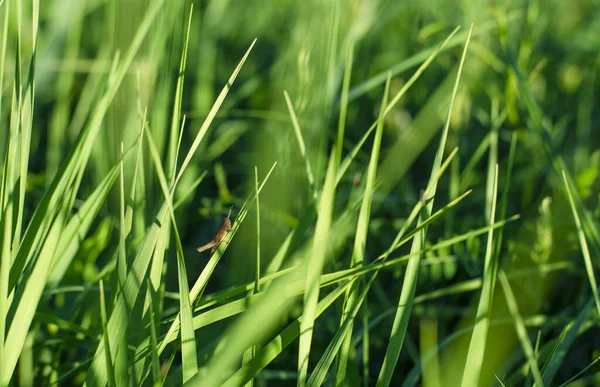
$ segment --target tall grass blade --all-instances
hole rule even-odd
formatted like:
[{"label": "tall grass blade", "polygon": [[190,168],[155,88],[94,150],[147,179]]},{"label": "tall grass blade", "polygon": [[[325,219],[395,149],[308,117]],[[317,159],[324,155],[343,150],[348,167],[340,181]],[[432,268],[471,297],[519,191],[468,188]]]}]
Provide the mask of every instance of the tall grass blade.
[{"label": "tall grass blade", "polygon": [[327,254],[328,240],[330,230],[333,207],[335,196],[335,184],[336,168],[334,162],[336,153],[332,153],[328,166],[324,186],[319,203],[318,217],[315,232],[314,242],[311,256],[307,264],[306,285],[306,291],[304,297],[304,301],[303,318],[301,324],[301,330],[298,359],[298,386],[304,386],[306,382],[308,369],[308,363],[311,346],[316,311],[319,295],[319,282]]}]

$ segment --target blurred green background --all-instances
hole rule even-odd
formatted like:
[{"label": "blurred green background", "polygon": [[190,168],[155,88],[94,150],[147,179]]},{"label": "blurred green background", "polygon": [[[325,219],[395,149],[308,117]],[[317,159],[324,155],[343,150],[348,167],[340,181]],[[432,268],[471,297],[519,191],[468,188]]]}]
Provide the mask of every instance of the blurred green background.
[{"label": "blurred green background", "polygon": [[[274,162],[278,164],[260,196],[263,271],[313,199],[283,93],[287,91],[297,114],[318,190],[322,187],[329,155],[336,138],[342,82],[349,43],[354,45],[350,91],[342,154],[346,155],[377,118],[387,71],[392,72],[391,96],[400,90],[431,51],[459,25],[459,32],[386,117],[365,257],[370,262],[386,250],[426,186],[446,116],[468,28],[474,28],[452,114],[446,150],[460,149],[438,188],[436,208],[472,188],[474,192],[464,201],[430,226],[426,243],[431,245],[489,224],[489,160],[497,160],[500,167],[499,195],[508,194],[506,216],[520,214],[520,219],[505,225],[499,260],[504,271],[529,270],[528,274],[510,280],[534,346],[539,333],[542,344],[553,343],[565,326],[574,320],[591,294],[574,221],[562,178],[552,166],[560,156],[573,177],[589,224],[588,240],[596,273],[598,268],[598,226],[600,218],[600,162],[599,99],[600,6],[597,1],[404,1],[380,0],[316,1],[217,0],[213,1],[169,1],[162,7],[104,118],[77,196],[84,201],[121,158],[121,147],[135,150],[144,113],[161,155],[167,176],[172,176],[177,140],[172,134],[182,128],[180,164],[219,93],[255,37],[257,41],[177,189],[174,201],[185,200],[175,211],[191,284],[198,277],[209,257],[194,250],[209,240],[231,206],[235,217],[254,185],[254,167],[262,180]],[[36,83],[25,218],[30,217],[101,97],[114,56],[125,53],[151,1],[61,0],[40,3],[35,71]],[[470,337],[463,333],[445,345],[438,344],[473,323],[479,292],[450,295],[415,305],[393,383],[409,382],[429,341],[440,346],[439,374],[444,385],[459,385]],[[59,285],[90,285],[118,252],[120,195],[115,186]],[[367,318],[378,322],[371,331],[369,377],[361,380],[359,367],[349,368],[349,385],[374,384],[384,355],[405,269],[395,267],[382,273],[369,296]],[[33,47],[31,2],[14,3],[10,5],[1,112],[0,150],[7,150],[11,95],[15,76],[26,80]],[[482,276],[486,237],[482,235],[428,254],[423,259],[453,258],[422,266],[416,295]],[[512,323],[491,325],[480,384],[497,384],[494,374],[511,385],[524,385],[523,359]],[[254,280],[257,214],[251,210],[209,283],[207,293]],[[163,199],[148,151],[144,152],[129,253],[136,250]],[[590,328],[580,331],[554,381],[561,384],[600,356],[598,316],[590,317]],[[338,186],[334,214],[344,212],[360,199],[359,181],[364,180],[372,143],[370,136]],[[38,347],[35,382],[49,381],[48,366],[62,375],[87,357],[87,344],[58,358]],[[352,251],[352,226],[333,228],[327,271],[348,268]],[[337,326],[341,304],[317,321],[312,350],[322,354]],[[173,116],[180,59],[192,3],[193,7],[180,111],[185,120]],[[540,136],[519,87],[516,68],[521,73],[541,111],[548,137]],[[166,292],[178,292],[174,243],[167,254],[164,281]],[[295,343],[268,368],[296,372]],[[511,138],[517,138],[512,183],[504,187]],[[34,341],[52,350],[53,333],[41,322]],[[295,385],[295,380],[277,380],[289,374],[266,373],[257,383],[272,385]],[[599,365],[590,368],[574,386],[600,383]],[[51,314],[67,300],[42,299],[38,311]],[[502,295],[494,300],[493,318],[509,316]],[[125,192],[130,192],[135,163],[125,162]],[[227,324],[205,328],[217,336]],[[86,370],[79,370],[70,382],[80,383]],[[196,188],[192,183],[205,171],[206,176]],[[436,385],[422,378],[418,383]]]}]

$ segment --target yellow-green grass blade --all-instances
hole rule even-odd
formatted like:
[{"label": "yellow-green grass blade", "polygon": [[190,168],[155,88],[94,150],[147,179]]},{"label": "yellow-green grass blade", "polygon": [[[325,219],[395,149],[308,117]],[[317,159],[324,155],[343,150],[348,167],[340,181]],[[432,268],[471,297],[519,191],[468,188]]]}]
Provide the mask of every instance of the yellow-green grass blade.
[{"label": "yellow-green grass blade", "polygon": [[160,366],[157,345],[157,335],[155,323],[156,321],[156,315],[154,310],[155,306],[155,297],[150,283],[148,280],[146,290],[147,288],[147,300],[149,307],[150,335],[150,342],[151,360],[152,380],[154,386],[160,385]]},{"label": "yellow-green grass blade", "polygon": [[[399,357],[411,314],[421,258],[421,254],[415,254],[408,262],[396,313],[393,324],[389,342],[377,382],[377,386],[389,386]],[[425,192],[425,199],[427,203],[420,218],[419,223],[431,215],[435,195],[437,187],[437,176],[442,164],[442,160],[447,138],[452,110],[458,87],[473,27],[471,26],[465,44],[449,105],[447,119],[433,165],[429,183]],[[413,244],[411,248],[411,253],[416,253],[420,251],[425,241],[427,227],[413,238]]]},{"label": "yellow-green grass blade", "polygon": [[[0,374],[4,366],[3,361],[5,352],[6,328],[9,322],[7,318],[11,302],[11,298],[9,298],[9,280],[10,268],[12,264],[11,242],[13,237],[14,197],[16,186],[14,179],[16,164],[16,156],[15,151],[17,140],[17,134],[11,123],[7,148],[5,155],[4,162],[1,185],[2,193],[0,203],[1,219],[0,223],[3,234],[0,261]],[[16,101],[13,93],[13,108]],[[19,117],[16,114],[11,117]]]},{"label": "yellow-green grass blade", "polygon": [[319,206],[312,253],[307,263],[306,284],[306,290],[304,296],[303,318],[301,324],[301,334],[299,340],[298,365],[298,386],[301,387],[305,385],[307,377],[308,367],[314,324],[319,295],[319,282],[327,254],[328,243],[335,195],[335,182],[336,170],[334,162],[334,152],[330,158],[328,166],[323,190],[319,202]]},{"label": "yellow-green grass blade", "polygon": [[311,190],[312,195],[314,200],[317,200],[318,194],[317,189],[315,185],[315,181],[314,177],[306,149],[299,123],[291,101],[287,92],[288,91],[284,91],[284,94],[286,102],[298,144],[300,152],[304,160],[305,164],[306,173]]},{"label": "yellow-green grass blade", "polygon": [[542,387],[543,385],[542,377],[537,363],[537,359],[527,333],[523,319],[519,312],[517,302],[506,275],[501,269],[498,274],[501,286],[503,290],[507,303],[508,308],[514,322],[515,328],[519,336],[524,354],[525,354],[532,372],[535,383],[538,387]]},{"label": "yellow-green grass blade", "polygon": [[258,177],[258,169],[255,165],[255,191],[257,192],[256,199],[256,227],[257,233],[256,237],[257,239],[256,245],[257,249],[256,254],[256,265],[254,293],[258,293],[259,289],[259,284],[261,276],[261,248],[260,250],[261,242],[260,214],[260,207]]},{"label": "yellow-green grass blade", "polygon": [[[184,87],[185,73],[188,49],[189,38],[193,12],[193,2],[190,6],[187,28],[183,40],[183,47],[179,67],[173,108],[171,120],[171,127],[169,135],[170,140],[167,152],[167,160],[166,167],[170,174],[168,177],[174,179],[176,175],[177,158],[180,148],[179,144],[182,138],[182,130],[179,132]],[[183,122],[180,127],[183,129]]]},{"label": "yellow-green grass blade", "polygon": [[101,323],[104,343],[107,348],[105,355],[106,366],[108,373],[108,386],[112,387],[116,386],[115,377],[115,371],[113,365],[109,347],[108,344],[109,344],[107,324],[107,317],[105,301],[103,281],[101,279],[99,282],[99,291],[100,307]]},{"label": "yellow-green grass blade", "polygon": [[17,205],[18,210],[16,216],[16,221],[13,246],[13,251],[16,251],[19,242],[21,238],[22,222],[23,222],[25,198],[30,149],[34,110],[35,90],[35,76],[37,52],[37,36],[39,17],[39,0],[32,1],[32,16],[33,38],[31,61],[29,65],[28,79],[25,85],[25,92],[21,104],[20,118],[21,123],[19,137],[19,169],[16,177],[19,182],[19,195]]},{"label": "yellow-green grass blade", "polygon": [[[324,354],[318,363],[308,382],[308,387],[317,387],[322,385],[324,381],[328,371],[346,336],[350,336],[353,322],[361,306],[367,295],[370,288],[377,276],[378,272],[371,276],[371,277],[360,294],[357,298],[348,315],[327,348]],[[343,383],[343,380],[335,382]]]},{"label": "yellow-green grass blade", "polygon": [[121,159],[119,165],[119,206],[119,220],[120,224],[119,231],[119,243],[117,257],[118,286],[121,287],[125,282],[127,274],[127,269],[126,250],[125,241],[126,237],[125,222],[125,174],[123,158],[123,142],[121,142]]},{"label": "yellow-green grass blade", "polygon": [[188,282],[184,256],[171,198],[171,194],[167,185],[167,177],[165,176],[158,151],[154,143],[151,132],[148,132],[146,136],[151,154],[170,217],[174,232],[177,252],[177,261],[180,301],[181,341],[183,381],[185,383],[198,372],[195,336],[192,319],[192,314]]},{"label": "yellow-green grass blade", "polygon": [[[374,189],[384,124],[384,113],[387,107],[388,97],[391,80],[391,74],[389,74],[385,87],[376,131],[369,164],[366,179],[362,202],[357,223],[355,239],[350,266],[354,268],[363,264],[371,210],[371,205],[374,193]],[[336,372],[336,385],[341,385],[346,378],[346,370],[351,342],[351,334],[353,327],[353,321],[349,321],[346,330],[337,363]],[[344,308],[341,318],[340,325],[345,325],[347,316],[353,313],[353,320],[359,311],[353,312],[359,293],[359,282],[355,281],[345,295]],[[364,301],[364,296],[360,302]]]},{"label": "yellow-green grass blade", "polygon": [[[498,261],[498,257],[494,255],[494,230],[490,229],[488,235],[485,258],[482,288],[475,319],[473,332],[468,351],[462,379],[462,386],[470,386],[478,384],[483,364],[485,350],[489,328],[495,286]],[[493,192],[493,200],[491,204],[490,215],[490,224],[495,221],[496,204],[498,184],[498,167],[496,164]]]},{"label": "yellow-green grass blade", "polygon": [[[336,155],[335,164],[337,168],[339,168],[343,147],[344,135],[349,97],[348,96],[352,71],[354,47],[354,43],[351,39],[347,44],[346,51],[345,64],[340,103],[340,110],[338,120],[338,127],[336,145]],[[335,179],[338,183],[339,180]]]},{"label": "yellow-green grass blade", "polygon": [[[6,57],[6,53],[8,37],[9,18],[10,12],[10,2],[6,1],[4,4],[4,18],[2,32],[0,54],[0,90],[4,90],[4,80]],[[2,109],[3,93],[0,93],[0,112]]]},{"label": "yellow-green grass blade", "polygon": [[217,98],[207,116],[194,140],[182,164],[175,180],[175,186],[178,183],[190,162],[193,156],[207,132],[212,122],[224,100],[233,84],[243,65],[250,53],[256,41],[256,38],[252,43],[234,71],[233,72],[228,81]]},{"label": "yellow-green grass blade", "polygon": [[563,178],[576,226],[579,240],[584,260],[584,263],[593,296],[599,316],[600,316],[600,297],[598,293],[598,287],[594,271],[594,265],[591,257],[581,219],[575,201],[573,193],[575,187],[571,188],[570,183],[567,179],[566,173],[563,169]]}]

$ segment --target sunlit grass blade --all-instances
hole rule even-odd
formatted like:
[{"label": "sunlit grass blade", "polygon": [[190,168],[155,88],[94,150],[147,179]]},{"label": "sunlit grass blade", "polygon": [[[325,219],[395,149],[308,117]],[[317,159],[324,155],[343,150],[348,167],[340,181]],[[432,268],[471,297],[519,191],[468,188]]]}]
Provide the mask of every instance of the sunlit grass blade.
[{"label": "sunlit grass blade", "polygon": [[320,197],[317,222],[312,253],[307,264],[306,287],[304,298],[303,318],[301,324],[301,332],[299,345],[298,362],[298,386],[304,386],[306,382],[308,369],[308,363],[311,346],[316,311],[319,295],[319,281],[327,255],[328,240],[331,224],[333,208],[335,196],[335,184],[336,168],[334,162],[334,154],[331,154],[324,185],[322,193]]},{"label": "sunlit grass blade", "polygon": [[[345,61],[344,64],[344,78],[343,76],[340,104],[340,110],[338,120],[338,127],[336,143],[336,153],[335,166],[339,169],[343,148],[344,133],[345,129],[348,103],[349,100],[348,95],[352,71],[354,48],[354,43],[351,39],[347,44]],[[336,183],[340,181],[337,178]],[[338,171],[338,177],[339,175],[339,170]]]},{"label": "sunlit grass blade", "polygon": [[171,185],[176,175],[177,158],[180,148],[180,143],[183,133],[183,122],[181,125],[181,131],[179,131],[184,85],[186,65],[190,32],[190,28],[192,23],[193,7],[193,2],[190,6],[187,26],[185,34],[183,37],[183,46],[180,59],[175,96],[173,103],[173,107],[171,119],[171,124],[169,136],[170,141],[168,146],[166,167],[170,175],[166,177],[172,178]]},{"label": "sunlit grass blade", "polygon": [[[256,217],[257,221],[256,228],[257,232],[256,239],[256,258],[255,279],[254,286],[251,292],[252,296],[253,295],[259,292],[260,274],[261,261],[260,248],[261,241],[260,232],[260,204],[259,195],[258,174],[258,170],[255,165],[254,172],[254,184],[255,188],[254,188],[257,193],[256,198]],[[256,355],[257,346],[253,345],[245,352],[242,361],[244,365],[246,363]],[[246,387],[254,387],[254,379],[250,379],[246,385]],[[248,298],[244,299],[247,300]]]},{"label": "sunlit grass blade", "polygon": [[563,179],[571,207],[577,230],[577,232],[584,260],[584,263],[593,296],[599,316],[600,316],[600,297],[598,293],[598,287],[594,271],[594,264],[593,264],[583,228],[573,193],[572,193],[575,187],[571,188],[568,180],[567,179],[566,173],[563,169]]},{"label": "sunlit grass blade", "polygon": [[181,341],[183,382],[186,382],[197,373],[198,369],[195,336],[192,319],[192,314],[188,281],[184,255],[178,230],[172,203],[172,197],[168,187],[167,178],[162,167],[160,156],[152,138],[152,134],[148,132],[146,137],[148,141],[150,151],[159,180],[160,184],[171,220],[175,237],[177,253],[178,280],[179,284],[180,303]]},{"label": "sunlit grass blade", "polygon": [[29,67],[28,78],[25,87],[25,92],[23,96],[21,110],[21,123],[19,139],[19,166],[16,177],[19,183],[19,194],[17,204],[18,211],[17,212],[14,236],[13,250],[16,250],[21,238],[23,218],[24,216],[25,195],[27,186],[27,181],[30,151],[32,130],[34,115],[35,91],[36,68],[37,62],[37,38],[39,19],[39,0],[34,0],[32,3],[32,18],[33,36],[31,61]]},{"label": "sunlit grass blade", "polygon": [[[409,260],[405,274],[397,310],[383,364],[378,377],[377,386],[386,386],[390,384],[394,369],[398,360],[410,318],[420,263],[421,255],[417,254]],[[447,118],[430,176],[429,183],[425,192],[425,199],[427,203],[424,209],[425,213],[420,219],[419,224],[431,214],[437,186],[437,181],[436,177],[441,166],[452,113],[452,109],[456,95],[473,28],[472,24],[465,43],[449,106]],[[416,253],[420,251],[425,241],[427,228],[415,236],[411,249],[411,253]]]},{"label": "sunlit grass blade", "polygon": [[157,334],[155,324],[156,320],[156,316],[154,308],[155,302],[152,289],[150,283],[148,282],[146,287],[147,291],[147,301],[149,305],[150,336],[151,350],[151,360],[152,380],[154,386],[160,385],[160,366],[158,353],[157,346]]},{"label": "sunlit grass blade", "polygon": [[100,309],[101,321],[103,336],[104,343],[107,348],[105,355],[106,366],[108,373],[108,386],[112,387],[116,386],[115,379],[114,377],[115,373],[112,361],[111,353],[110,353],[107,324],[107,317],[105,301],[103,281],[101,279],[99,282],[99,289]]},{"label": "sunlit grass blade", "polygon": [[243,65],[257,40],[255,39],[250,46],[245,54],[242,58],[214,103],[194,140],[180,168],[175,181],[175,186],[177,185],[196,151],[207,132],[213,120],[239,73]]},{"label": "sunlit grass blade", "polygon": [[292,122],[294,130],[300,151],[305,163],[305,167],[308,180],[313,198],[316,200],[318,195],[317,189],[315,185],[315,181],[314,177],[306,149],[302,134],[297,117],[287,91],[284,91],[284,94],[286,102]]},{"label": "sunlit grass blade", "polygon": [[[492,303],[495,287],[498,259],[493,253],[494,238],[494,229],[489,230],[486,249],[482,289],[478,305],[474,328],[468,352],[462,380],[462,386],[466,386],[477,385],[483,364],[485,350],[490,321],[490,315],[492,307]],[[490,224],[495,221],[496,204],[498,184],[498,167],[496,164],[493,194],[493,200],[491,204],[490,215]]]},{"label": "sunlit grass blade", "polygon": [[[359,214],[352,256],[350,265],[352,268],[363,265],[367,237],[369,226],[371,210],[371,203],[373,198],[375,181],[384,124],[384,113],[387,107],[388,98],[391,81],[391,74],[389,74],[385,87],[380,110],[379,117],[366,178],[362,202]],[[336,384],[340,386],[346,378],[346,370],[351,342],[351,334],[353,327],[353,321],[349,321],[343,341],[338,359],[336,370]],[[356,280],[345,295],[343,314],[341,318],[340,325],[345,323],[353,308],[359,294],[359,284]],[[354,319],[358,312],[352,314]]]},{"label": "sunlit grass blade", "polygon": [[527,333],[522,317],[519,312],[516,299],[515,298],[506,275],[503,271],[498,271],[499,278],[507,303],[507,305],[513,319],[522,347],[527,359],[536,384],[536,385],[540,387],[544,385],[542,379],[535,354]]},{"label": "sunlit grass blade", "polygon": [[15,185],[14,178],[15,159],[14,154],[14,142],[15,133],[11,130],[9,136],[9,141],[7,145],[7,151],[5,155],[1,185],[2,193],[0,203],[0,222],[2,233],[2,246],[0,260],[0,359],[4,359],[6,326],[8,322],[7,317],[11,302],[9,298],[9,276],[12,263],[11,243],[13,234],[12,229],[14,194]]}]

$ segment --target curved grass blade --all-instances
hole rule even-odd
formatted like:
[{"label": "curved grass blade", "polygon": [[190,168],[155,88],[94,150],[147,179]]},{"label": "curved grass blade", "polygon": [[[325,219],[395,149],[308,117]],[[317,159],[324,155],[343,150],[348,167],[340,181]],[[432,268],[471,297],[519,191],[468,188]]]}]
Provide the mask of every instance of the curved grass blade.
[{"label": "curved grass blade", "polygon": [[566,172],[563,170],[562,174],[571,207],[577,230],[579,240],[586,270],[590,284],[593,296],[599,316],[600,316],[600,297],[598,293],[598,287],[594,272],[594,267],[586,239],[586,237],[578,211],[572,189],[567,179]]},{"label": "curved grass blade", "polygon": [[504,271],[500,270],[498,274],[501,286],[504,292],[508,308],[513,319],[522,347],[527,359],[534,378],[535,384],[539,387],[544,386],[538,365],[534,350],[529,340],[523,319],[519,312],[517,302],[507,277]]},{"label": "curved grass blade", "polygon": [[292,122],[297,141],[300,149],[300,152],[305,162],[306,172],[309,184],[311,188],[313,199],[317,201],[318,193],[317,189],[315,185],[315,181],[314,177],[304,142],[302,134],[297,117],[294,110],[293,105],[286,90],[284,94],[286,102]]}]

